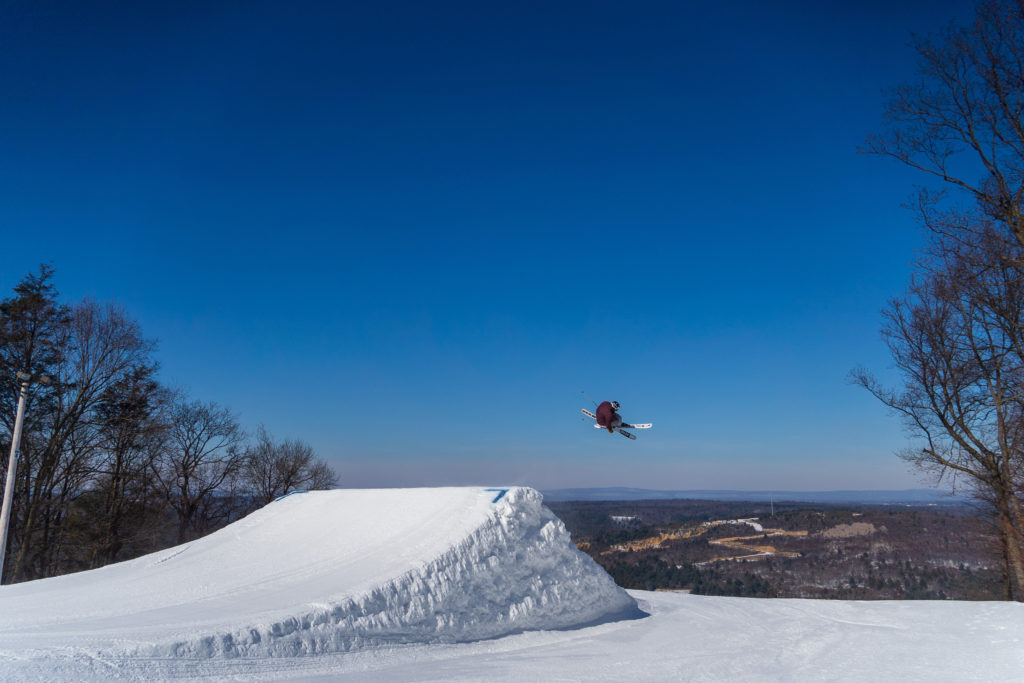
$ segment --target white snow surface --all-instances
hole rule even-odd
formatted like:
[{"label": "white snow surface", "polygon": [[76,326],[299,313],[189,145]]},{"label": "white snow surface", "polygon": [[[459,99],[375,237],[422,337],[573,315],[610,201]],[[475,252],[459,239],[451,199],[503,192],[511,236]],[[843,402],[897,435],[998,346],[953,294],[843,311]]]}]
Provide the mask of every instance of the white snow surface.
[{"label": "white snow surface", "polygon": [[599,566],[574,547],[565,529],[532,488],[460,488],[311,492],[289,496],[202,540],[98,570],[0,588],[0,680],[261,680],[456,681],[502,680],[619,681],[817,681],[834,680],[969,681],[1024,680],[1024,604],[1009,603],[925,602],[859,602],[723,598],[620,590]]}]

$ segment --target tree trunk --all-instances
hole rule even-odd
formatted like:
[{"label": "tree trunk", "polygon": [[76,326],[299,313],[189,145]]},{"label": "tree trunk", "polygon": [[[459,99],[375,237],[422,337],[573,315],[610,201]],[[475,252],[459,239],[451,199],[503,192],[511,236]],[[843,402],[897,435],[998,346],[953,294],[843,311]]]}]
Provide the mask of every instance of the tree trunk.
[{"label": "tree trunk", "polygon": [[1021,535],[1014,523],[1016,500],[1012,494],[1003,490],[997,492],[996,505],[997,526],[1000,540],[1003,547],[1006,564],[1007,595],[1009,599],[1024,602],[1024,555],[1021,544]]}]

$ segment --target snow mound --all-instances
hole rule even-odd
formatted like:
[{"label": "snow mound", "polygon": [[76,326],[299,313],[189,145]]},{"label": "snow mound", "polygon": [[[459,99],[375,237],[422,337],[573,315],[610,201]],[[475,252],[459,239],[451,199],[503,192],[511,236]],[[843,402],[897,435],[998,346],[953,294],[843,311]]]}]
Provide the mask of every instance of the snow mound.
[{"label": "snow mound", "polygon": [[321,491],[290,495],[205,538],[158,553],[91,571],[0,588],[0,663],[28,659],[217,658],[279,656],[350,651],[390,644],[468,642],[532,630],[567,629],[641,615],[634,598],[618,587],[596,563],[575,548],[563,524],[542,503],[542,496],[531,488],[461,488]]}]

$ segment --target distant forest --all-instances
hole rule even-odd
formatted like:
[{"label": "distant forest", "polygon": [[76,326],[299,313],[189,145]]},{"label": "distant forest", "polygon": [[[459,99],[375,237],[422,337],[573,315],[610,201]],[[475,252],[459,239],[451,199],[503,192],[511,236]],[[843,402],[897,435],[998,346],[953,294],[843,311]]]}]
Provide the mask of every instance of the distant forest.
[{"label": "distant forest", "polygon": [[578,547],[600,564],[624,588],[650,590],[680,590],[698,594],[749,597],[852,599],[929,599],[996,600],[1005,598],[1001,545],[989,515],[967,506],[848,506],[799,503],[754,503],[680,500],[602,502],[555,502],[548,505],[565,523]]},{"label": "distant forest", "polygon": [[338,475],[300,439],[275,439],[262,425],[248,433],[228,406],[192,397],[159,382],[154,340],[146,338],[139,326],[119,305],[86,300],[69,305],[59,301],[52,268],[44,265],[18,282],[11,297],[0,301],[0,442],[5,490],[19,397],[24,389],[26,400],[3,569],[4,584],[94,568],[185,542],[217,529],[293,490],[332,488]]}]

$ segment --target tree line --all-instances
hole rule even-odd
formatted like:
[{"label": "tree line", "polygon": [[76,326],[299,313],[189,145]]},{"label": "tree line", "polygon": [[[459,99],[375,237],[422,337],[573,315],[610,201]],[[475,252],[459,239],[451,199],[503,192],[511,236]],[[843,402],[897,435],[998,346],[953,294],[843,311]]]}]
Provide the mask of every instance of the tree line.
[{"label": "tree line", "polygon": [[[159,383],[154,343],[119,305],[86,299],[74,304],[60,303],[53,281],[54,270],[45,264],[15,285],[13,295],[0,302],[0,446],[7,466],[22,376],[48,379],[48,383],[32,382],[22,432],[3,576],[5,583],[41,578],[105,565],[188,541],[209,533],[293,490],[332,488],[338,475],[300,439],[277,440],[262,426],[248,435],[231,409],[216,403],[200,401]],[[0,482],[8,475],[4,466]]]},{"label": "tree line", "polygon": [[916,38],[913,44],[920,58],[916,81],[895,88],[885,111],[887,128],[869,139],[864,151],[894,158],[932,181],[913,198],[912,205],[929,238],[905,294],[891,302],[884,313],[883,336],[902,378],[902,386],[888,387],[864,370],[855,371],[854,379],[904,419],[916,442],[902,457],[950,484],[973,491],[989,510],[1002,556],[1005,599],[1024,600],[1024,343],[1024,0],[985,0],[979,4],[972,24],[950,27],[935,38]]}]

